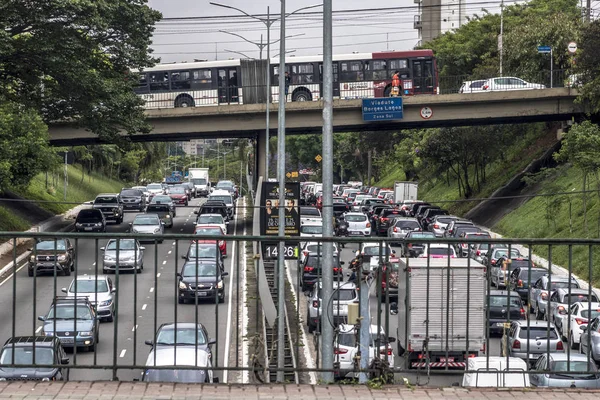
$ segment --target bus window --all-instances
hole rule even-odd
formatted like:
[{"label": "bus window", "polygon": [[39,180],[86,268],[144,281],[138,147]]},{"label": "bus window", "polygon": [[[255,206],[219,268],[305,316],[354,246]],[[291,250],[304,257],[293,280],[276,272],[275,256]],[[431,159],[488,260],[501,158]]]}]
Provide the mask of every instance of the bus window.
[{"label": "bus window", "polygon": [[169,79],[168,72],[149,72],[150,91],[169,91]]},{"label": "bus window", "polygon": [[140,94],[149,92],[147,74],[145,73],[141,73],[139,74],[138,75],[138,84],[134,91],[139,94]]},{"label": "bus window", "polygon": [[365,76],[366,80],[384,80],[392,78],[388,73],[387,68],[387,64],[386,60],[370,60],[365,62]]},{"label": "bus window", "polygon": [[190,73],[189,71],[178,71],[174,72],[171,72],[171,90],[183,90],[191,88]]},{"label": "bus window", "polygon": [[212,71],[209,69],[203,69],[201,70],[193,70],[193,76],[194,86],[199,89],[212,89]]},{"label": "bus window", "polygon": [[314,67],[312,63],[305,64],[291,65],[291,84],[307,84],[316,82],[314,75]]},{"label": "bus window", "polygon": [[364,74],[362,68],[362,61],[341,61],[340,64],[340,70],[339,74],[341,82],[345,82],[364,81]]},{"label": "bus window", "polygon": [[398,70],[407,69],[408,67],[408,60],[404,59],[396,59],[394,60],[390,60],[389,63],[390,71],[394,72],[394,71]]}]

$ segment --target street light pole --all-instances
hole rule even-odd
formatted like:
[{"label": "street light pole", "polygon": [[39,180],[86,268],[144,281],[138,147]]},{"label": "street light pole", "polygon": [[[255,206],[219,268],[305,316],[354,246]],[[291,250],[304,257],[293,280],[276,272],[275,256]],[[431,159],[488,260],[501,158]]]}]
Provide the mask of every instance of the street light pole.
[{"label": "street light pole", "polygon": [[[324,0],[323,23],[323,121],[322,150],[323,158],[322,162],[323,182],[323,236],[327,238],[333,237],[333,102],[333,74],[332,51],[332,0]],[[333,297],[333,242],[325,242],[323,246],[323,257],[324,267],[322,271],[323,287],[323,301],[324,307],[323,316],[333,316],[333,302],[329,300]],[[322,368],[328,370],[333,369],[333,328],[329,322],[324,322],[322,326]],[[326,383],[333,382],[333,375],[332,371],[322,372],[322,381]],[[329,318],[323,318],[324,321],[329,321]]]},{"label": "street light pole", "polygon": [[499,70],[499,74],[501,78],[503,75],[503,10],[504,0],[502,0],[501,3],[501,20],[500,29],[499,50],[499,63],[500,61]]}]

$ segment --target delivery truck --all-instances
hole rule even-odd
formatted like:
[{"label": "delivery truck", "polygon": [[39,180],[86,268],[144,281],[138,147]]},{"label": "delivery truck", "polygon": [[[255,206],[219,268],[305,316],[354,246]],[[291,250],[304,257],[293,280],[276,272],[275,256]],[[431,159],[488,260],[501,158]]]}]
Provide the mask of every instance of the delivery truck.
[{"label": "delivery truck", "polygon": [[399,292],[397,308],[399,318],[397,331],[398,343],[398,354],[406,356],[408,368],[465,368],[468,358],[478,356],[480,351],[484,350],[486,326],[485,321],[485,305],[486,275],[485,266],[471,259],[463,258],[428,259],[424,258],[400,258],[399,263]]},{"label": "delivery truck", "polygon": [[394,203],[400,203],[406,200],[417,200],[418,190],[418,182],[412,182],[403,181],[399,182],[394,182]]},{"label": "delivery truck", "polygon": [[202,196],[207,198],[211,191],[211,185],[209,177],[209,168],[189,168],[188,173],[188,180],[194,184],[195,192],[195,197],[199,197]]}]

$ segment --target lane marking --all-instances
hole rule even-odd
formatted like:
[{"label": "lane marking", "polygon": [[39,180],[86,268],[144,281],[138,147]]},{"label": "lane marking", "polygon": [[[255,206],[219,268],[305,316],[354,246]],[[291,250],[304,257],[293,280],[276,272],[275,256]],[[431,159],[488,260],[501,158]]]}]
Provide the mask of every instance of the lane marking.
[{"label": "lane marking", "polygon": [[183,228],[179,230],[181,231],[185,230],[183,229]]},{"label": "lane marking", "polygon": [[157,277],[158,279],[161,275],[161,273],[157,273]]},{"label": "lane marking", "polygon": [[42,329],[44,327],[41,326],[37,328],[35,332],[35,333],[39,333]]},{"label": "lane marking", "polygon": [[142,309],[143,310],[145,310],[147,308],[147,304],[143,304]]},{"label": "lane marking", "polygon": [[172,246],[175,246],[176,242],[174,242],[173,241]]},{"label": "lane marking", "polygon": [[[240,250],[240,254],[242,255],[242,263],[240,277],[240,282],[242,286],[242,298],[237,300],[242,303],[242,338],[248,338],[248,322],[249,324],[248,308],[246,300],[247,298],[246,271],[247,265],[246,250],[246,240],[242,244],[244,251]],[[248,365],[249,353],[249,349],[248,340],[242,339],[242,366]],[[242,376],[241,383],[249,383],[249,371],[243,371]],[[247,234],[246,224],[244,223],[243,235],[246,236]],[[243,213],[245,223],[246,211],[244,206]]]},{"label": "lane marking", "polygon": [[127,349],[123,349],[121,352],[119,357],[122,358],[125,356],[126,350]]},{"label": "lane marking", "polygon": [[149,291],[150,291],[151,294],[154,290],[154,287],[151,287]]},{"label": "lane marking", "polygon": [[163,265],[166,265],[167,261],[165,259],[163,262]]},{"label": "lane marking", "polygon": [[[13,276],[12,272],[4,281],[0,282],[0,287],[13,277]],[[26,266],[27,266],[28,263],[26,261],[22,266],[17,268],[16,271],[17,272],[18,272]],[[29,255],[28,256],[29,258]],[[27,257],[26,258],[27,260]]]},{"label": "lane marking", "polygon": [[169,250],[168,252],[169,256],[172,252],[172,250]]},{"label": "lane marking", "polygon": [[[230,349],[231,335],[233,303],[232,299],[233,291],[234,274],[235,270],[234,267],[234,263],[236,259],[237,241],[235,241],[232,246],[232,250],[230,268],[229,288],[228,301],[227,323],[226,328],[226,332],[225,351],[229,351],[227,350]],[[228,372],[227,368],[229,364],[229,354],[226,353],[226,356],[224,358],[224,363],[223,382],[226,383],[228,382]],[[236,211],[234,221],[234,236],[238,235],[237,234],[238,213]]]},{"label": "lane marking", "polygon": [[96,262],[95,262],[91,265],[94,266],[96,265]]},{"label": "lane marking", "polygon": [[132,332],[134,332],[138,327],[137,323],[134,327],[133,325]]}]

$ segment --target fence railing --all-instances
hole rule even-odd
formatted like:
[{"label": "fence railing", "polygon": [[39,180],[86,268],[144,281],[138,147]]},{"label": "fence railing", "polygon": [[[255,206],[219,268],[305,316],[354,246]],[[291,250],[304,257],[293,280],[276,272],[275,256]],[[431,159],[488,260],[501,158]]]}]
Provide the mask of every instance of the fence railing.
[{"label": "fence railing", "polygon": [[[328,324],[334,331],[334,377],[345,381],[364,376],[390,383],[405,378],[418,384],[426,376],[430,385],[442,385],[459,380],[466,385],[483,385],[491,379],[506,385],[530,381],[538,386],[597,387],[600,377],[595,361],[600,361],[600,295],[592,285],[599,277],[594,257],[600,248],[600,240],[489,239],[465,242],[457,238],[411,239],[369,237],[285,238],[285,243],[299,246],[298,259],[286,261],[286,277],[286,299],[289,348],[294,362],[283,370],[302,383],[317,382],[323,360],[321,333]],[[237,236],[202,236],[178,234],[152,235],[107,233],[3,233],[0,238],[14,242],[19,238],[32,239],[31,250],[19,255],[16,248],[0,282],[0,343],[5,344],[0,355],[0,380],[24,379],[41,380],[67,379],[88,380],[205,381],[262,382],[278,370],[275,364],[263,365],[268,347],[262,333],[271,328],[262,316],[256,276],[258,263],[250,242],[265,240],[273,242],[273,237]],[[324,267],[334,267],[334,297],[321,299],[322,272]],[[320,243],[333,242],[337,252],[329,264],[322,259]],[[533,265],[534,251],[546,257],[547,265]],[[557,258],[567,261],[562,268],[554,263]],[[360,359],[368,359],[367,368],[361,368]],[[269,285],[277,285],[270,274]]]}]

